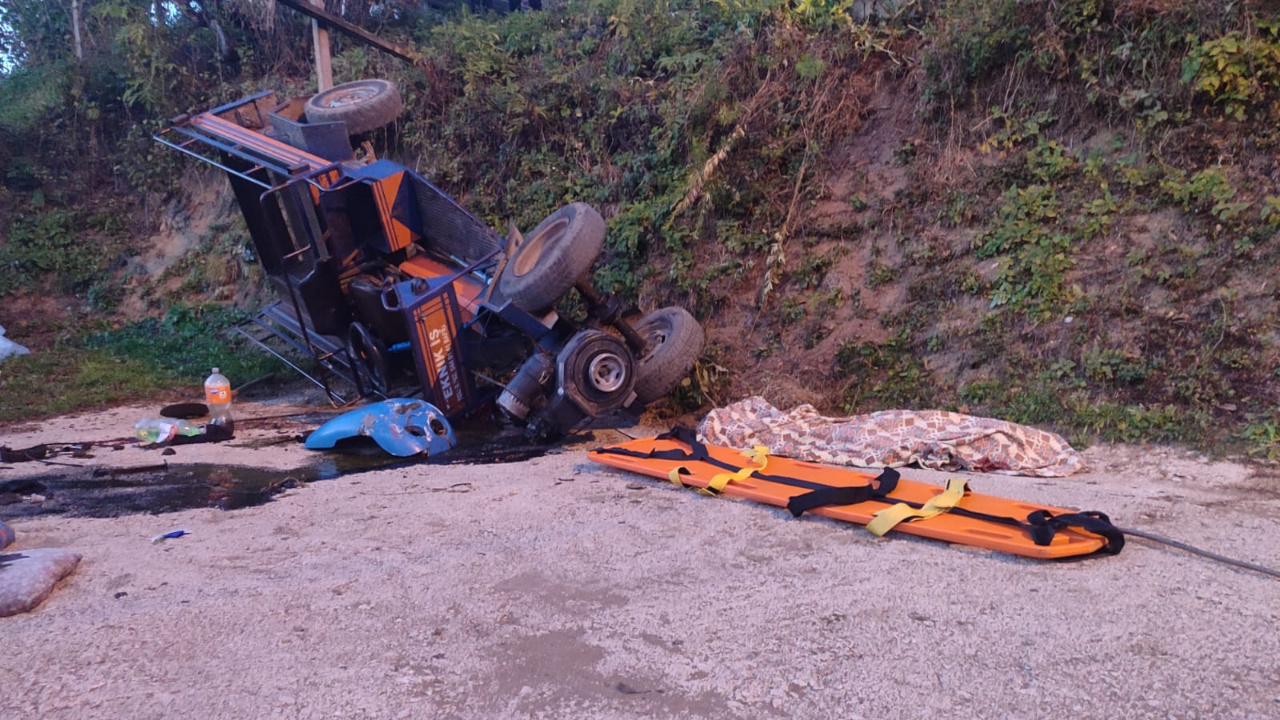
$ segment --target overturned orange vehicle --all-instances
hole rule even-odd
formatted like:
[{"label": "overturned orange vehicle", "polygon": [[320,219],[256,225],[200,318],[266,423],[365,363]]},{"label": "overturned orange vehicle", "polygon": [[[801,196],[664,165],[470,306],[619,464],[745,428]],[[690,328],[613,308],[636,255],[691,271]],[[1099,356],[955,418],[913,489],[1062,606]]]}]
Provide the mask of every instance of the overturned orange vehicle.
[{"label": "overturned orange vehicle", "polygon": [[[605,222],[591,206],[576,202],[554,212],[526,236],[513,227],[504,238],[417,172],[366,151],[357,159],[352,141],[394,119],[403,109],[396,87],[384,79],[343,84],[311,97],[280,102],[272,92],[261,93],[196,115],[179,116],[155,139],[223,170],[230,181],[262,267],[279,298],[238,330],[324,389],[339,404],[360,396],[386,397],[419,394],[452,420],[494,405],[540,440],[563,434],[588,419],[627,409],[635,411],[668,394],[688,373],[702,351],[704,331],[688,310],[672,306],[643,315],[590,285],[590,270],[605,243]],[[587,309],[585,322],[559,316],[555,304],[575,287]],[[313,362],[295,362],[299,353]]]}]

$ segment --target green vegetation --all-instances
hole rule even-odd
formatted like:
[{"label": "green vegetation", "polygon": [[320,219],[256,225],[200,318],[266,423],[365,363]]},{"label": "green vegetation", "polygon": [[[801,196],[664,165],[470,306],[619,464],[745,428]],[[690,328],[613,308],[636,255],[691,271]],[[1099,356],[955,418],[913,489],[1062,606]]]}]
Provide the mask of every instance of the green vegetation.
[{"label": "green vegetation", "polygon": [[200,397],[202,384],[213,363],[217,363],[224,374],[242,383],[285,368],[273,358],[253,349],[231,332],[232,325],[245,319],[244,314],[215,306],[194,307],[176,306],[161,318],[149,318],[115,329],[62,338],[33,354],[5,360],[0,366],[0,422],[102,407],[113,404],[158,398],[177,391],[192,399]]},{"label": "green vegetation", "polygon": [[1195,37],[1183,63],[1182,80],[1209,99],[1226,117],[1244,121],[1249,115],[1275,118],[1274,96],[1280,89],[1280,23],[1272,18],[1256,21],[1253,26],[1242,30],[1234,29],[1218,37],[1206,39]]},{"label": "green vegetation", "polygon": [[[382,138],[389,155],[423,172],[495,227],[531,227],[559,205],[580,199],[602,208],[610,233],[595,281],[644,307],[678,302],[695,311],[718,339],[673,403],[688,410],[784,382],[825,390],[823,411],[861,412],[900,406],[950,408],[1053,427],[1077,440],[1178,441],[1205,447],[1235,446],[1261,460],[1276,460],[1280,375],[1277,288],[1267,269],[1280,265],[1280,170],[1280,11],[1251,3],[1117,0],[950,0],[876,5],[889,11],[863,19],[864,4],[840,0],[565,0],[562,10],[504,15],[382,4],[391,14],[372,17],[362,3],[347,18],[423,55],[413,68],[335,37],[337,80],[392,76],[403,89],[409,112]],[[211,225],[160,278],[139,277],[134,259],[192,166],[148,139],[164,119],[266,88],[293,94],[308,89],[308,25],[294,13],[245,1],[193,2],[162,24],[137,0],[85,0],[83,58],[73,52],[68,16],[34,0],[9,2],[0,48],[19,61],[0,87],[0,294],[26,298],[45,287],[75,297],[106,317],[140,297],[157,314],[174,302],[212,300],[232,305],[259,282],[239,224]],[[170,319],[129,319],[134,330],[86,340],[105,320],[74,328],[3,371],[69,378],[117,370],[186,382],[185,361],[148,353],[147,322],[195,326],[236,317],[205,310]],[[0,405],[17,418],[8,394],[33,383],[4,380]],[[207,363],[208,347],[188,357],[198,377]]]},{"label": "green vegetation", "polygon": [[1070,290],[1065,285],[1065,273],[1071,266],[1072,237],[1059,228],[1060,211],[1057,197],[1052,187],[1033,185],[1027,188],[1012,187],[1004,196],[997,213],[996,225],[979,239],[977,258],[1001,257],[1000,274],[992,294],[992,304],[1024,308],[1041,316],[1066,305],[1071,298]]},{"label": "green vegetation", "polygon": [[885,343],[847,342],[840,346],[836,354],[836,377],[846,381],[841,408],[845,412],[854,413],[872,403],[878,408],[905,407],[919,407],[928,400],[932,385],[928,372],[910,350],[906,333],[900,333]]}]

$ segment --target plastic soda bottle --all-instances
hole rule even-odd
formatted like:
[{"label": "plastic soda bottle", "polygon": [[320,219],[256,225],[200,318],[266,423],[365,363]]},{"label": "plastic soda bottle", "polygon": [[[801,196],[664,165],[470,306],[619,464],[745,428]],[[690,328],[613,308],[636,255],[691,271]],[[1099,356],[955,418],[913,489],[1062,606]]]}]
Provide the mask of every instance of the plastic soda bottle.
[{"label": "plastic soda bottle", "polygon": [[220,373],[219,368],[214,367],[211,374],[204,382],[206,401],[209,408],[211,425],[221,425],[231,429],[232,423],[230,410],[231,402],[231,387],[228,379]]},{"label": "plastic soda bottle", "polygon": [[135,425],[135,435],[141,444],[155,444],[168,442],[178,435],[191,437],[201,434],[201,429],[184,420],[158,419],[144,418]]}]

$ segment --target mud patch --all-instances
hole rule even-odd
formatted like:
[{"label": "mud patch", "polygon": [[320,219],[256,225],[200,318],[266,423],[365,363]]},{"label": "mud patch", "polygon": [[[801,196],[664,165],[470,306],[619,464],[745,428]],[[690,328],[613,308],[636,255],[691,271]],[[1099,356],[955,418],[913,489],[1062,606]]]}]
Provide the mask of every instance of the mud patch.
[{"label": "mud patch", "polygon": [[500,651],[498,669],[491,681],[498,697],[513,698],[505,710],[533,717],[612,717],[625,716],[658,717],[724,717],[728,698],[712,692],[696,693],[686,696],[671,689],[661,680],[641,675],[626,677],[598,672],[598,664],[607,657],[604,649],[585,640],[583,632],[566,629],[522,637],[504,645]]}]

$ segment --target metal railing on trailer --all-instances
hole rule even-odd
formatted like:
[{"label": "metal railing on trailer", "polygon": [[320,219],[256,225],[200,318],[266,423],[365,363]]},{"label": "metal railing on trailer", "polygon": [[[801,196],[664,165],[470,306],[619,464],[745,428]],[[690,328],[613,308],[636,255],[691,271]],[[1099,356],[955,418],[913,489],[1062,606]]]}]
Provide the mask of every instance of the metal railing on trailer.
[{"label": "metal railing on trailer", "polygon": [[[321,335],[308,328],[302,302],[293,283],[286,278],[282,284],[287,288],[293,313],[287,313],[279,300],[236,328],[237,332],[261,349],[274,356],[324,391],[332,404],[339,407],[351,404],[360,397],[371,394],[386,397],[372,388],[365,388],[345,345],[337,346],[327,341],[319,348]],[[186,118],[179,117],[170,127],[153,136],[157,141],[264,189],[257,199],[263,205],[269,196],[286,190],[300,183],[307,183],[322,192],[331,191],[352,180],[343,174],[339,163],[328,163],[300,175],[298,166],[287,168],[241,143],[230,142],[214,135],[196,131]],[[255,327],[281,341],[286,347],[311,356],[322,372],[311,374],[249,330]],[[331,373],[355,388],[356,397],[347,398],[332,386],[326,373]],[[215,156],[215,152],[225,153],[251,164],[248,168],[236,169]],[[290,178],[286,182],[273,185],[255,176],[260,170]],[[282,262],[315,251],[315,243],[310,241],[282,258]],[[224,106],[204,115],[210,115],[232,109],[271,94],[262,93],[237,104]],[[170,132],[185,135],[187,140],[174,143],[167,136]],[[320,183],[315,179],[321,176],[329,177],[330,183]],[[192,146],[202,146],[209,154],[198,152]]]}]

